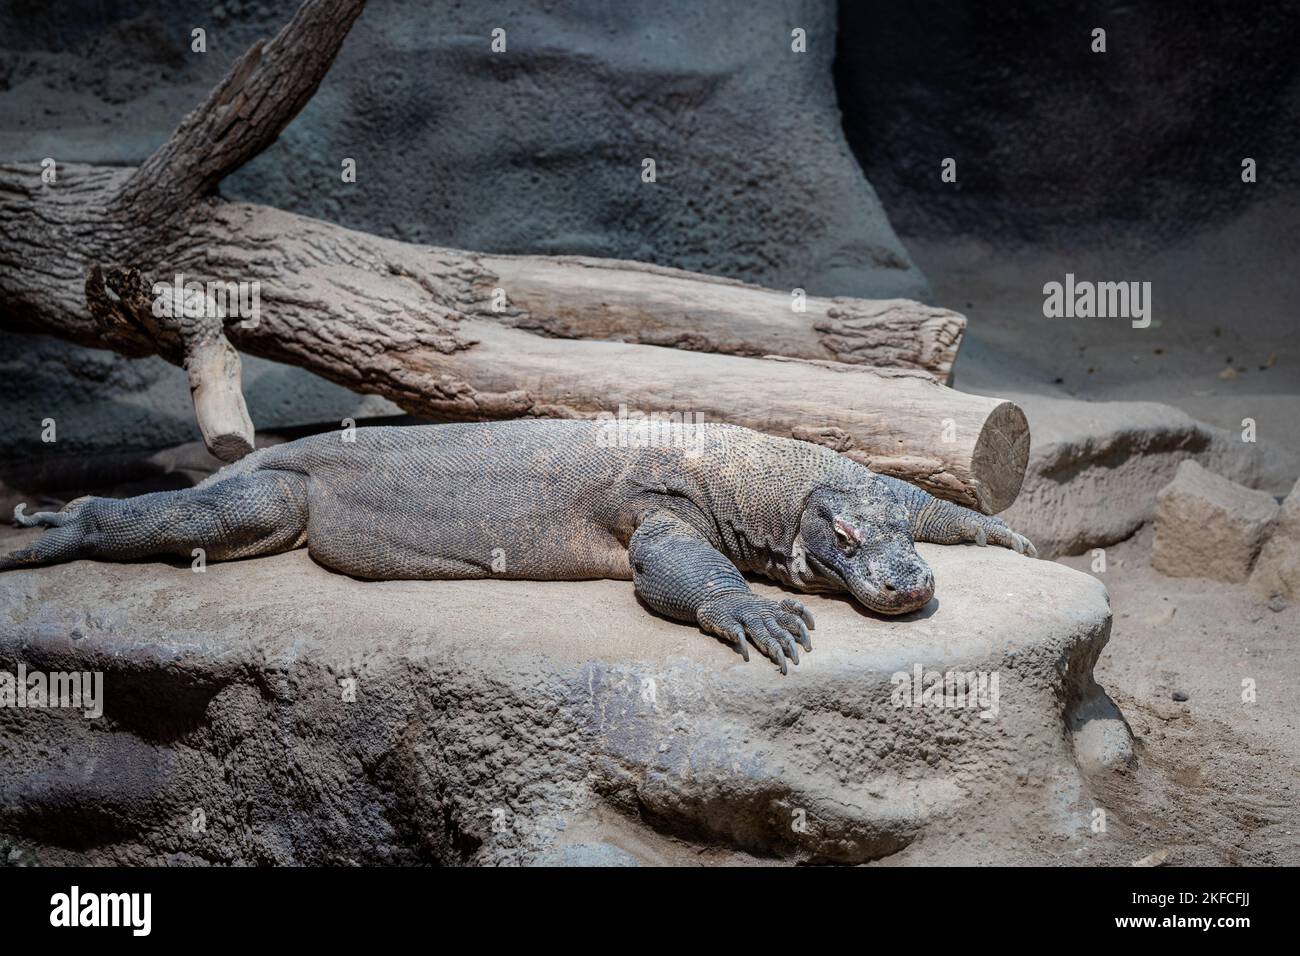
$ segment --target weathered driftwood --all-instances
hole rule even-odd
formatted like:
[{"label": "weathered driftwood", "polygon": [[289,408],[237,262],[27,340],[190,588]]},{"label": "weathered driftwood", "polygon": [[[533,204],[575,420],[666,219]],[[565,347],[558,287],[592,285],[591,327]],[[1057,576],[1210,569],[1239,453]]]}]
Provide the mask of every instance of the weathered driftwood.
[{"label": "weathered driftwood", "polygon": [[[315,89],[361,6],[360,0],[308,0],[274,41],[252,48],[204,105],[187,117],[170,141],[140,169],[59,166],[57,183],[45,184],[35,165],[0,165],[0,321],[132,355],[158,354],[188,368],[205,443],[221,457],[238,457],[252,441],[231,343],[244,351],[301,366],[358,391],[385,395],[410,412],[444,418],[483,418],[534,415],[584,416],[631,408],[702,416],[819,442],[958,501],[995,512],[1015,499],[1028,458],[1028,432],[1023,414],[1011,403],[959,393],[941,385],[926,368],[946,374],[960,333],[961,316],[910,304],[809,299],[807,313],[793,312],[790,294],[636,263],[493,256],[401,243],[261,206],[223,202],[210,194],[216,182],[273,140]],[[188,281],[259,283],[259,316],[171,317],[155,315],[153,282],[170,283],[178,273]],[[867,360],[915,368],[879,369],[809,359]],[[781,351],[797,360],[752,357]]]},{"label": "weathered driftwood", "polygon": [[608,339],[747,356],[777,355],[887,367],[923,369],[947,383],[965,325],[964,315],[906,299],[870,300],[803,296],[802,290],[776,291],[732,280],[641,263],[585,257],[484,256],[480,263],[497,275],[510,307],[502,310],[515,326],[557,337]]}]

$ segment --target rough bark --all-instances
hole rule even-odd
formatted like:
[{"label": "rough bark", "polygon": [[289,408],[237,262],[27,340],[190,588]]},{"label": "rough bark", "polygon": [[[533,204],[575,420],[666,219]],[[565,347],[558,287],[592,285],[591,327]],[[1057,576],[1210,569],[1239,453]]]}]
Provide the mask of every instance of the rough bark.
[{"label": "rough bark", "polygon": [[[0,291],[4,311],[46,331],[90,345],[108,345],[130,355],[156,351],[175,360],[197,336],[182,319],[165,325],[149,308],[151,279],[168,282],[176,272],[196,281],[260,282],[260,322],[227,321],[224,334],[240,350],[304,367],[357,391],[384,395],[412,413],[447,419],[541,416],[586,416],[628,408],[722,420],[829,445],[859,460],[986,511],[998,511],[1015,498],[1027,459],[1029,433],[1016,405],[947,389],[923,371],[875,369],[841,363],[710,354],[634,343],[551,338],[518,327],[519,313],[504,314],[494,309],[494,292],[511,282],[493,269],[502,259],[397,242],[265,207],[206,201],[192,208],[186,229],[128,265],[102,270],[93,255],[83,257],[87,277],[61,264],[52,274],[47,262],[62,255],[52,237],[39,244],[48,255],[29,256],[7,269]],[[0,167],[0,213],[31,223],[41,220],[46,194],[37,167]],[[116,176],[92,167],[67,167],[60,181],[83,200],[65,208],[103,208],[85,184],[93,183],[111,197]]]},{"label": "rough bark", "polygon": [[[314,90],[362,2],[310,0],[266,48],[255,47],[202,107],[186,118],[171,141],[139,170],[60,166],[57,183],[45,184],[36,165],[0,165],[0,321],[131,355],[158,354],[188,369],[206,444],[221,457],[239,457],[253,438],[239,390],[237,358],[229,347],[304,367],[357,391],[385,395],[410,412],[446,419],[531,415],[584,416],[630,408],[697,415],[824,443],[948,498],[991,512],[1008,506],[1018,491],[1028,457],[1028,427],[1016,405],[948,390],[925,368],[947,373],[963,323],[960,315],[909,304],[809,299],[806,314],[792,311],[790,294],[648,265],[582,259],[490,256],[396,242],[269,208],[221,201],[209,194],[218,179],[272,141]],[[152,286],[179,274],[194,282],[258,282],[260,320],[225,317],[189,319],[154,316]],[[915,367],[890,371],[847,365],[846,360]],[[303,50],[305,68],[295,72],[294,49]],[[753,357],[785,352],[786,361]]]},{"label": "rough bark", "polygon": [[515,326],[557,337],[611,339],[703,351],[752,356],[772,355],[924,370],[948,383],[966,320],[962,314],[905,299],[867,300],[848,298],[795,297],[794,290],[775,291],[732,280],[641,263],[583,257],[482,256],[483,265],[498,275],[511,308],[504,310]]}]

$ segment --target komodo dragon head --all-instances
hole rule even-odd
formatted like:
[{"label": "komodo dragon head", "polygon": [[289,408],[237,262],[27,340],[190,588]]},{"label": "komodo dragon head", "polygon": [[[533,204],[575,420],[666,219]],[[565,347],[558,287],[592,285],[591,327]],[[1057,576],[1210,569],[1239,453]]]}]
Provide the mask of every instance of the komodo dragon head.
[{"label": "komodo dragon head", "polygon": [[823,488],[815,490],[807,499],[794,549],[795,578],[798,586],[807,591],[846,591],[870,610],[892,615],[905,614],[925,606],[933,596],[935,583],[931,569],[916,551],[906,508],[885,483],[876,480],[847,488]]}]

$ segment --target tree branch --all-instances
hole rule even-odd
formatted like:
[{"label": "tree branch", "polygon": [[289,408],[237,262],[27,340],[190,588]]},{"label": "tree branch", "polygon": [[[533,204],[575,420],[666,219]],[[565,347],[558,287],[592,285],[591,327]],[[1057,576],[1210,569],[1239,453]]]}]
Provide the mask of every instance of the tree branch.
[{"label": "tree branch", "polygon": [[306,0],[287,25],[268,43],[257,42],[240,59],[204,104],[188,114],[166,143],[137,170],[115,199],[115,208],[135,220],[157,225],[188,210],[197,200],[211,193],[222,179],[267,148],[315,94],[356,18],[364,10],[365,0]]}]

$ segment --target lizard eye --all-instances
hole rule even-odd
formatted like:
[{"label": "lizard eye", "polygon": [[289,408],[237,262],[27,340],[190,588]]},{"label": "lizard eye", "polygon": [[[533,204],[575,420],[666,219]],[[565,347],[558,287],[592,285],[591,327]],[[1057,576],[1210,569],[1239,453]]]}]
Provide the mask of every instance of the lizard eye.
[{"label": "lizard eye", "polygon": [[850,554],[857,550],[860,543],[860,538],[856,529],[850,524],[836,517],[832,522],[837,541],[844,552]]}]

